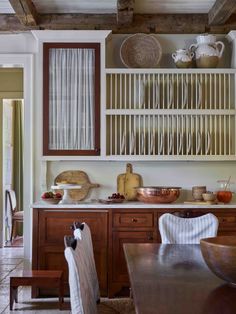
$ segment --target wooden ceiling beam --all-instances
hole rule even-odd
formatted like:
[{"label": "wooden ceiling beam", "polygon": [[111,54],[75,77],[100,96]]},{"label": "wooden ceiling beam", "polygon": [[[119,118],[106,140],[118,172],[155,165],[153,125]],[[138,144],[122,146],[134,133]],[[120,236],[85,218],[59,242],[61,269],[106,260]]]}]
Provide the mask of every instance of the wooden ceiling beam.
[{"label": "wooden ceiling beam", "polygon": [[118,25],[128,25],[132,24],[133,20],[134,5],[135,1],[136,0],[117,0],[117,21]]},{"label": "wooden ceiling beam", "polygon": [[236,15],[232,15],[225,25],[208,25],[208,14],[178,14],[174,15],[170,14],[134,14],[132,25],[117,25],[117,14],[41,14],[40,21],[37,26],[22,25],[15,15],[7,14],[0,14],[0,31],[5,32],[14,32],[27,31],[33,29],[64,30],[111,30],[115,33],[125,34],[140,33],[173,34],[194,34],[208,32],[208,33],[223,34],[227,33],[231,30],[236,28]]},{"label": "wooden ceiling beam", "polygon": [[216,0],[213,6],[208,13],[208,21],[209,25],[223,25],[230,17],[234,12],[236,8],[236,0]]},{"label": "wooden ceiling beam", "polygon": [[39,21],[39,16],[33,3],[31,0],[9,0],[9,1],[19,20],[23,25],[28,26],[37,26]]}]

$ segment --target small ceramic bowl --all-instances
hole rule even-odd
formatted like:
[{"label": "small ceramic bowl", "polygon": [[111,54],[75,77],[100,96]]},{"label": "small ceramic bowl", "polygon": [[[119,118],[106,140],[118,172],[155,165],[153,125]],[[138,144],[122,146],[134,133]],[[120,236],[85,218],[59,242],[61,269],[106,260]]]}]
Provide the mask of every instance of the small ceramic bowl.
[{"label": "small ceramic bowl", "polygon": [[203,193],[202,196],[205,202],[206,200],[206,202],[209,201],[215,201],[216,199],[216,194],[215,194],[211,192],[206,192],[208,193]]}]

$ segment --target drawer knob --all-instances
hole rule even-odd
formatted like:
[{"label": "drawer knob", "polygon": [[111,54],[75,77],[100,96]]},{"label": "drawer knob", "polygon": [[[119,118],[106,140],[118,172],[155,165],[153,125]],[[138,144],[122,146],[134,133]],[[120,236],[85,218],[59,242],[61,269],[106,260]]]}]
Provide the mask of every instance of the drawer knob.
[{"label": "drawer knob", "polygon": [[138,222],[138,219],[137,218],[132,218],[132,222],[136,222],[134,223]]}]

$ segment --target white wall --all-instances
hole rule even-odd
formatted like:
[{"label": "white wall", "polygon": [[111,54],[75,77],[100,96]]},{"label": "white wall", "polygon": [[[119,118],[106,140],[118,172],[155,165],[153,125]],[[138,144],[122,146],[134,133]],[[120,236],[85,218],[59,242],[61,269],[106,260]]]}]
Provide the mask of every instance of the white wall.
[{"label": "white wall", "polygon": [[[187,199],[191,200],[191,187],[195,185],[206,185],[208,190],[212,191],[216,191],[218,187],[217,180],[222,179],[228,179],[229,176],[232,176],[232,180],[236,180],[236,162],[165,162],[159,161],[155,162],[132,162],[134,172],[139,174],[142,176],[144,185],[149,186],[155,186],[159,185],[170,186],[179,186],[183,188],[179,201],[183,201]],[[98,162],[90,161],[91,162],[82,161],[78,162],[74,161],[62,161],[58,162],[48,162],[48,187],[53,184],[53,179],[61,172],[67,170],[82,170],[88,173],[91,182],[100,184],[100,188],[94,188],[88,198],[101,198],[106,197],[116,190],[116,181],[118,175],[126,172],[126,162],[102,161]],[[234,190],[236,189],[235,185]]]},{"label": "white wall", "polygon": [[[34,162],[33,166],[34,178],[34,201],[38,200],[42,191],[42,183],[45,182],[45,187],[50,187],[56,175],[65,170],[79,169],[87,172],[91,181],[95,183],[100,183],[101,187],[93,190],[90,197],[95,198],[104,197],[116,190],[116,179],[118,174],[125,172],[126,162],[96,161],[52,161],[42,162],[42,54],[42,50],[39,43],[32,34],[28,33],[18,34],[0,35],[0,53],[35,53],[34,89],[35,91],[32,106],[34,110],[33,123],[33,146]],[[214,190],[218,187],[216,181],[219,179],[226,179],[231,175],[236,182],[236,162],[156,162],[133,162],[134,172],[139,173],[143,178],[144,185],[173,185],[183,187],[184,191],[182,194],[181,201],[189,196],[192,185],[207,185],[208,190]],[[159,39],[164,51],[164,56],[161,63],[162,68],[168,65],[175,67],[170,56],[172,52],[179,48],[187,47],[195,41],[195,35],[179,35],[169,36],[161,35],[156,37]],[[107,66],[122,66],[118,54],[120,44],[125,35],[114,35],[109,43],[109,54],[107,60]],[[81,40],[72,31],[70,36],[65,37],[61,31],[43,31],[46,37],[52,41],[65,40],[72,41]],[[226,66],[230,63],[231,53],[227,44],[227,51],[222,65]],[[29,234],[31,230],[30,219],[25,222],[25,228]],[[30,256],[30,247],[26,244],[26,257]],[[30,218],[30,210],[28,207],[26,210]]]}]

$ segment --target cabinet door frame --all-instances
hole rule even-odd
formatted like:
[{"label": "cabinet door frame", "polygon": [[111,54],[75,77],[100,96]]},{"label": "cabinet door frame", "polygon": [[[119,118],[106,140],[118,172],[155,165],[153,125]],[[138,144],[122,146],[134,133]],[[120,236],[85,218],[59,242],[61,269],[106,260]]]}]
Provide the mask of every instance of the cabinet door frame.
[{"label": "cabinet door frame", "polygon": [[[100,71],[101,73],[100,64],[100,43],[60,43],[44,43],[43,46],[43,156],[56,156],[60,155],[65,156],[77,155],[84,156],[95,156],[100,155],[100,79]],[[51,48],[91,49],[95,49],[95,81],[94,86],[95,100],[94,107],[95,105],[94,120],[94,141],[95,145],[94,149],[88,150],[65,150],[61,150],[49,149],[49,52]]]}]

